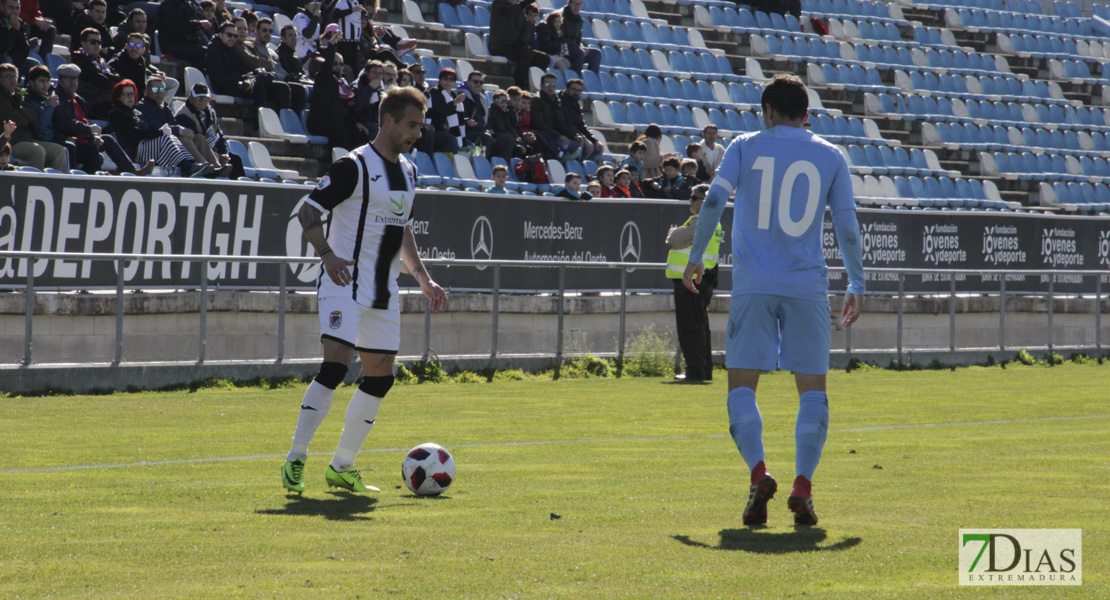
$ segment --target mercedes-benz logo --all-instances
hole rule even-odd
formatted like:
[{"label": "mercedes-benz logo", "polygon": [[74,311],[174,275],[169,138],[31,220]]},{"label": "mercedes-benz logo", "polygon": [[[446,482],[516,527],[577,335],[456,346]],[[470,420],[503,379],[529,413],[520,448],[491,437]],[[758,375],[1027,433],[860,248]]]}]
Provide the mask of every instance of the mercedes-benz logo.
[{"label": "mercedes-benz logo", "polygon": [[[641,235],[637,225],[634,221],[627,221],[623,227],[619,239],[619,252],[621,262],[639,262],[641,251]],[[627,269],[631,272],[635,269]]]},{"label": "mercedes-benz logo", "polygon": [[[491,222],[484,216],[480,216],[474,223],[470,238],[471,258],[478,260],[488,260],[492,259],[493,238],[493,232]],[[486,266],[478,266],[478,270],[484,270]]]}]

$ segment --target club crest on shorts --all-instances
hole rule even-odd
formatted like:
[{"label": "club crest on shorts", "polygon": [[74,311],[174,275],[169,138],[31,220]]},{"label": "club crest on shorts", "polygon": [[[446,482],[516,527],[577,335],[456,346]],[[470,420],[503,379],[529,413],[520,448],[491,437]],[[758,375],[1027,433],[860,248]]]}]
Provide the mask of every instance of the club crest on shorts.
[{"label": "club crest on shorts", "polygon": [[329,325],[331,329],[340,329],[342,322],[342,312],[338,310],[331,312],[329,316]]}]

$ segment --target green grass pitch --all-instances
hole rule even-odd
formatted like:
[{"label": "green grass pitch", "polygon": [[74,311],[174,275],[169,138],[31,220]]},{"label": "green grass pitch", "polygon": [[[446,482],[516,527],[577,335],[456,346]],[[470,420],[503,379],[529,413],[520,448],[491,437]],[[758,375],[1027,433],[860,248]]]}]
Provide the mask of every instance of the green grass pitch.
[{"label": "green grass pitch", "polygon": [[[345,598],[759,598],[763,599],[1110,598],[1110,366],[1011,366],[950,371],[830,373],[831,430],[813,490],[820,526],[795,530],[785,504],[793,474],[793,429],[797,400],[789,374],[767,374],[759,387],[769,468],[781,482],[767,528],[745,529],[739,516],[747,495],[747,470],[727,433],[723,372],[712,386],[687,386],[646,378],[399,385],[391,391],[357,465],[382,494],[362,496],[327,491],[322,475],[339,436],[350,387],[342,387],[313,445],[303,496],[285,495],[278,473],[292,435],[303,386],[281,389],[245,388],[73,397],[0,398],[0,598]],[[959,528],[1082,528],[1085,584],[1080,587],[959,587],[957,537]],[[416,498],[400,485],[403,450],[428,440],[450,448],[458,463],[457,481],[443,498]]]}]

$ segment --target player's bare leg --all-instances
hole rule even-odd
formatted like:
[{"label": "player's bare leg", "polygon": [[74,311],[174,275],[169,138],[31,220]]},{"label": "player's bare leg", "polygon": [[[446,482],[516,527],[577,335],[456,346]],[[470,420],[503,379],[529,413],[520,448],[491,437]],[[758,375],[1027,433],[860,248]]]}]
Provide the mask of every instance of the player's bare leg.
[{"label": "player's bare leg", "polygon": [[345,417],[344,428],[334,457],[326,472],[326,482],[331,486],[358,492],[372,491],[376,492],[380,490],[363,482],[359,473],[352,468],[359,450],[372,429],[384,397],[392,386],[394,380],[393,371],[394,355],[385,353],[359,352],[364,377],[351,399]]},{"label": "player's bare leg", "polygon": [[323,360],[320,370],[306,391],[303,399],[292,446],[281,469],[283,486],[288,490],[299,493],[304,491],[303,472],[308,453],[308,447],[318,428],[330,410],[335,389],[342,381],[345,376],[354,353],[354,349],[333,339],[322,338]]},{"label": "player's bare leg", "polygon": [[812,501],[812,477],[820,460],[827,435],[829,411],[826,389],[826,374],[810,375],[795,373],[795,381],[799,396],[799,410],[796,425],[796,476],[788,503],[788,508],[795,514],[795,525],[816,525],[818,520]]}]

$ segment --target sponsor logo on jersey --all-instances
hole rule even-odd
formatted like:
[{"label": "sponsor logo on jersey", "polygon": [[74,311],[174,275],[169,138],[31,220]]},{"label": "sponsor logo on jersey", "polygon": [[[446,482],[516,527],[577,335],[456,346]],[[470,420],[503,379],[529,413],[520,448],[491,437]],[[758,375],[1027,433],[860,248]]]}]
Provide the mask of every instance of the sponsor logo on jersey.
[{"label": "sponsor logo on jersey", "polygon": [[399,198],[392,197],[388,200],[393,208],[392,211],[394,214],[399,216],[403,214],[405,206],[405,194],[401,194]]},{"label": "sponsor logo on jersey", "polygon": [[315,189],[320,190],[327,188],[331,182],[330,175],[326,175],[320,179],[317,184]]},{"label": "sponsor logo on jersey", "polygon": [[342,312],[338,310],[330,312],[329,319],[329,327],[332,329],[339,329],[342,324]]}]

